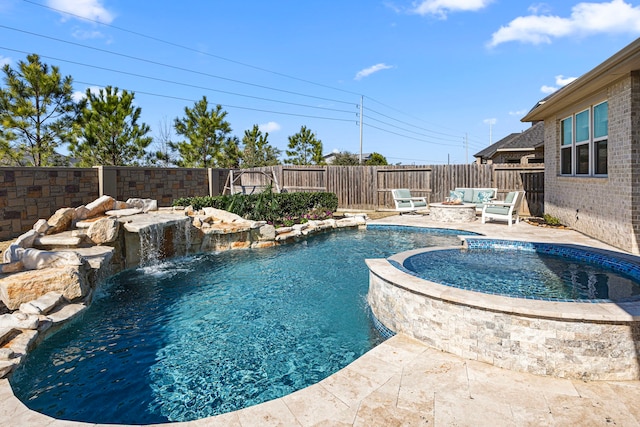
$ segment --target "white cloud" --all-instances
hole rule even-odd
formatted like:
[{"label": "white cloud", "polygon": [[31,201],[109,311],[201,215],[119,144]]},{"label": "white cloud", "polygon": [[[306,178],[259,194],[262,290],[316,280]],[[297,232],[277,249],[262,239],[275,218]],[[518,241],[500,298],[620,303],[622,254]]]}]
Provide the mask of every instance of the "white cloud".
[{"label": "white cloud", "polygon": [[273,132],[278,131],[282,128],[280,124],[276,122],[271,121],[269,122],[264,124],[260,124],[259,126],[259,130],[263,132]]},{"label": "white cloud", "polygon": [[4,65],[11,64],[12,60],[12,59],[8,57],[0,56],[0,67],[3,67]]},{"label": "white cloud", "polygon": [[359,80],[372,74],[382,70],[394,68],[393,66],[387,65],[383,63],[378,63],[380,64],[377,64],[362,70],[358,72],[354,78],[355,80]]},{"label": "white cloud", "polygon": [[535,44],[550,43],[555,38],[577,35],[581,36],[602,33],[640,33],[640,6],[635,7],[622,0],[614,0],[604,3],[591,3],[583,2],[576,5],[572,8],[570,17],[566,18],[548,15],[538,15],[537,12],[544,9],[531,9],[535,14],[516,18],[507,25],[494,32],[488,46],[494,47],[502,43],[513,41]]},{"label": "white cloud", "polygon": [[413,13],[421,15],[434,15],[445,20],[448,13],[455,12],[476,11],[486,7],[494,0],[422,0],[418,2],[414,2],[411,11]]},{"label": "white cloud", "polygon": [[520,110],[516,111],[511,111],[507,113],[512,116],[516,116],[520,117],[527,113],[528,110]]},{"label": "white cloud", "polygon": [[566,77],[562,75],[556,75],[555,78],[555,86],[543,85],[540,90],[546,94],[550,94],[556,91],[560,88],[576,80],[576,77]]},{"label": "white cloud", "polygon": [[[74,91],[72,95],[72,99],[77,103],[86,98],[86,88],[84,91]],[[91,86],[87,88],[88,90],[89,89],[92,94],[99,94],[99,91],[104,88],[97,86]]]},{"label": "white cloud", "polygon": [[[103,5],[101,0],[47,0],[47,5],[52,8],[67,12],[85,18],[97,21],[101,23],[110,24],[114,18],[114,14],[106,9]],[[69,15],[63,13],[63,19],[69,19]]]},{"label": "white cloud", "polygon": [[488,119],[484,119],[483,122],[485,124],[491,125],[495,125],[497,123],[497,119],[495,118],[490,118]]}]

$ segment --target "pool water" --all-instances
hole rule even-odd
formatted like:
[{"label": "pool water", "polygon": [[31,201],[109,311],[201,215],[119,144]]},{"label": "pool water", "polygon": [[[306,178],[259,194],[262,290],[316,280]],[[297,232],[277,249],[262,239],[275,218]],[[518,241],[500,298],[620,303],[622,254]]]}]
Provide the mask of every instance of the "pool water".
[{"label": "pool water", "polygon": [[476,249],[470,250],[449,249],[423,252],[409,257],[403,262],[403,267],[419,277],[438,283],[469,290],[515,297],[551,300],[574,301],[622,301],[640,297],[640,284],[632,277],[595,263],[569,257],[532,251],[493,249]]},{"label": "pool water", "polygon": [[384,258],[396,253],[420,247],[459,244],[459,231],[392,227],[371,227],[367,230],[347,230],[315,236],[301,242],[265,249],[203,254],[175,259],[149,267],[127,270],[111,278],[84,314],[48,338],[30,353],[26,361],[12,376],[11,383],[15,393],[29,408],[57,418],[96,423],[142,424],[194,420],[235,410],[280,397],[315,383],[339,370],[382,341],[374,327],[366,301],[368,270],[364,262],[365,258]]}]

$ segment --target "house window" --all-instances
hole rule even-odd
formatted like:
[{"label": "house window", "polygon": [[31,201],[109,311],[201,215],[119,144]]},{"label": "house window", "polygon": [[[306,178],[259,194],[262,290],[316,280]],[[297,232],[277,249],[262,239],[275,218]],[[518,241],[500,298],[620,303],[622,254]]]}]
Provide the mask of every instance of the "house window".
[{"label": "house window", "polygon": [[561,135],[560,174],[565,175],[585,176],[602,175],[607,175],[608,105],[606,101],[561,120]]}]

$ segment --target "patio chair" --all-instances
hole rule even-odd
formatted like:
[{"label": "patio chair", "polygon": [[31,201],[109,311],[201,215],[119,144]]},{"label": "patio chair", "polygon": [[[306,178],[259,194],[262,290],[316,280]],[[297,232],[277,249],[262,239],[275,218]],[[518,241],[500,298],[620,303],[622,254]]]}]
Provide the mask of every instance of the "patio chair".
[{"label": "patio chair", "polygon": [[511,226],[513,222],[518,223],[519,221],[519,208],[524,196],[524,191],[514,191],[508,193],[504,201],[491,201],[483,205],[482,214],[482,223],[484,224],[487,219],[498,220],[506,220],[509,226]]},{"label": "patio chair", "polygon": [[410,191],[407,189],[392,189],[391,191],[395,205],[396,211],[400,212],[400,215],[405,212],[414,213],[418,210],[422,209],[426,209],[427,205],[426,197],[412,197]]}]

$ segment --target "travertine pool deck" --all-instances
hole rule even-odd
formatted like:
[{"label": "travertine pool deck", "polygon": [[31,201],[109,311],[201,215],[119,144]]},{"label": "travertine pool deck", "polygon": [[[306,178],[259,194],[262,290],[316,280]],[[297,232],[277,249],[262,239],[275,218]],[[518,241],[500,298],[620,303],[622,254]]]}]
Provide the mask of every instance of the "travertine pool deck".
[{"label": "travertine pool deck", "polygon": [[[501,369],[484,363],[464,359],[430,348],[422,343],[403,336],[395,336],[367,353],[340,371],[317,384],[284,397],[236,412],[201,420],[174,424],[182,426],[431,426],[599,426],[640,426],[640,381],[599,381],[587,382],[538,376]],[[616,249],[571,230],[560,230],[537,227],[522,223],[509,227],[502,223],[475,223],[458,224],[448,223],[446,227],[479,232],[491,237],[546,242],[572,243],[612,250]],[[8,380],[0,381],[0,426],[86,426],[91,424],[57,420],[28,410],[12,393]],[[419,215],[392,216],[372,223],[443,227]]]}]

